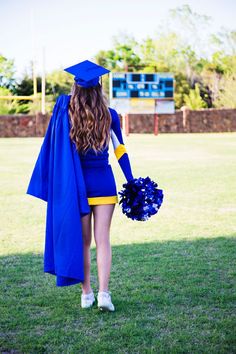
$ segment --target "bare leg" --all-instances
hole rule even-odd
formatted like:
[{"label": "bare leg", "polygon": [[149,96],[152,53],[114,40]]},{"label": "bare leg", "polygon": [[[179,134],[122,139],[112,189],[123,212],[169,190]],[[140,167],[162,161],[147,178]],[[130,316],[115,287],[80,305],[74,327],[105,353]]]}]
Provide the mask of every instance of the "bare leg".
[{"label": "bare leg", "polygon": [[90,276],[91,258],[90,249],[92,237],[91,239],[91,217],[92,213],[89,214],[81,218],[82,223],[83,243],[84,266],[84,281],[82,284],[82,292],[83,294],[87,294],[91,292],[92,290],[90,282]]},{"label": "bare leg", "polygon": [[115,206],[115,204],[107,204],[105,205],[97,205],[93,207],[94,225],[94,234],[96,246],[97,257],[97,261],[99,284],[99,291],[108,291],[108,286],[110,274],[111,265],[112,257],[112,253],[109,236],[110,236],[110,229],[111,221],[113,213]]}]

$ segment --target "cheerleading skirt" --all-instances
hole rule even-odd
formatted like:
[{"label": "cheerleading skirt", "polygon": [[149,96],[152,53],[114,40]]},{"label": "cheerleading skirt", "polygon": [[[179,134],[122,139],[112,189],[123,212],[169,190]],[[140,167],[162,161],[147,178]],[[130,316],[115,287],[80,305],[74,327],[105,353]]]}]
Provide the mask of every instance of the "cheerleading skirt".
[{"label": "cheerleading skirt", "polygon": [[118,202],[117,190],[115,180],[112,169],[110,164],[103,165],[99,166],[99,165],[90,164],[86,163],[82,163],[82,167],[86,189],[88,201],[89,205],[114,204]]}]

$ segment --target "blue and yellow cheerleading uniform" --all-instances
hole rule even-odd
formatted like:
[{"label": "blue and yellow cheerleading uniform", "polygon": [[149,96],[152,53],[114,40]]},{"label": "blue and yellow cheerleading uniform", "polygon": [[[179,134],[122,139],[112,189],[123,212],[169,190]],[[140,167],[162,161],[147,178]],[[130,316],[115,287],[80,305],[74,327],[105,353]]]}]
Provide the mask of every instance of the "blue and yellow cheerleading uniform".
[{"label": "blue and yellow cheerleading uniform", "polygon": [[[88,201],[89,205],[110,204],[114,204],[118,202],[118,198],[116,184],[111,165],[109,163],[109,147],[107,147],[101,152],[95,153],[93,149],[89,149],[85,154],[79,153],[86,187]],[[111,138],[115,154],[121,168],[127,181],[133,179],[131,167],[129,159],[123,140],[120,124],[120,120],[116,110],[109,107],[110,114],[112,119],[111,124]]]}]

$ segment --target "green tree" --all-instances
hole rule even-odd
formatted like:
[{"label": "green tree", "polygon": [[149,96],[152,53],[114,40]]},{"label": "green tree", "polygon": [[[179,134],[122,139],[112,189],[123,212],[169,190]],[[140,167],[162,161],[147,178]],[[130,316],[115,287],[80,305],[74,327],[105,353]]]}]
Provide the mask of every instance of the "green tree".
[{"label": "green tree", "polygon": [[2,55],[0,55],[0,87],[5,87],[9,89],[15,88],[14,87],[15,81],[14,74],[15,76],[14,60],[10,59],[8,59]]},{"label": "green tree", "polygon": [[122,71],[135,71],[139,69],[141,64],[141,59],[137,53],[139,44],[133,37],[123,33],[121,33],[116,36],[113,36],[112,40],[114,49],[106,51],[99,51],[95,57],[96,61],[99,65],[105,65],[109,70]]},{"label": "green tree", "polygon": [[181,73],[176,73],[174,77],[175,81],[175,86],[174,95],[175,105],[176,109],[180,109],[184,104],[185,103],[184,99],[185,95],[189,96],[188,95],[190,91],[190,86],[188,81],[185,75]]},{"label": "green tree", "polygon": [[[13,104],[11,100],[0,100],[0,113],[1,115],[5,115],[10,114],[10,113],[13,109]],[[10,90],[5,87],[0,87],[0,95],[3,96],[11,96],[12,94]]]},{"label": "green tree", "polygon": [[181,39],[184,44],[184,46],[191,47],[194,52],[199,56],[207,56],[209,47],[208,49],[207,43],[209,39],[206,35],[212,21],[212,17],[208,16],[194,12],[188,4],[183,5],[170,10],[169,13],[170,14],[168,28],[175,28],[175,32]]},{"label": "green tree", "polygon": [[[32,77],[28,76],[28,74],[26,74],[21,80],[21,81],[16,84],[14,90],[14,94],[20,96],[29,96],[33,95],[33,81]],[[41,77],[37,77],[36,79],[37,83],[37,92],[41,92]]]},{"label": "green tree", "polygon": [[[7,99],[9,100],[0,100],[0,114],[3,115],[13,114],[24,113],[29,113],[30,110],[28,104],[25,104],[19,105],[18,101],[11,99],[13,100]],[[0,87],[0,96],[12,96],[12,92],[8,89],[4,87]]]},{"label": "green tree", "polygon": [[197,82],[194,89],[190,89],[189,95],[184,94],[185,105],[189,107],[189,108],[193,110],[196,109],[206,108],[207,106],[206,102],[203,100],[200,94],[200,90],[199,85]]},{"label": "green tree", "polygon": [[218,95],[214,103],[214,106],[218,108],[226,107],[227,108],[232,108],[236,109],[236,74],[230,75],[232,74],[226,74],[220,79],[219,84],[219,88]]},{"label": "green tree", "polygon": [[151,40],[150,36],[143,40],[143,41],[140,45],[139,51],[142,62],[145,66],[144,70],[150,72],[150,71],[163,72],[173,71],[176,66],[174,65],[178,56],[177,45],[178,39],[175,33],[165,33],[159,32],[157,36]]},{"label": "green tree", "polygon": [[236,55],[236,31],[234,30],[227,30],[227,29],[223,27],[218,33],[210,35],[210,42],[215,48],[215,52],[219,51],[229,55]]},{"label": "green tree", "polygon": [[46,83],[47,81],[46,89],[46,93],[54,95],[55,98],[59,96],[61,94],[69,94],[71,90],[71,88],[74,82],[74,76],[71,75],[67,73],[62,69],[60,70],[55,70],[50,73],[46,76]]},{"label": "green tree", "polygon": [[116,64],[116,68],[121,70],[119,71],[135,71],[139,68],[141,63],[141,59],[137,53],[139,43],[133,38],[135,37],[122,33],[120,35],[114,36],[112,37],[114,48],[114,58],[113,58]]}]

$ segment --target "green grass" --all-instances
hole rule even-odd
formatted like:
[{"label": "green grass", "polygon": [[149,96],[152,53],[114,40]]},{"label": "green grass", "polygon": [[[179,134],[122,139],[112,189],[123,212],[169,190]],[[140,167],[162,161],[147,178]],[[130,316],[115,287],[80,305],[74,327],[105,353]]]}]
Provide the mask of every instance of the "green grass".
[{"label": "green grass", "polygon": [[[164,134],[156,136],[135,134],[124,137],[135,177],[150,175],[164,191],[164,201],[159,213],[146,222],[135,222],[126,218],[117,204],[115,211],[111,231],[112,255],[112,266],[110,284],[112,299],[117,311],[113,313],[100,313],[96,307],[88,310],[81,309],[80,304],[81,285],[59,288],[55,286],[55,277],[43,272],[43,257],[46,203],[36,198],[25,194],[31,173],[42,142],[42,138],[8,138],[0,140],[1,174],[1,219],[0,229],[1,247],[0,254],[1,274],[0,297],[1,304],[0,321],[0,352],[25,353],[218,353],[236,353],[235,248],[236,224],[236,133],[204,134]],[[111,147],[110,158],[119,191],[125,181]],[[96,293],[98,287],[95,243],[93,239],[92,248],[92,287]]]}]

